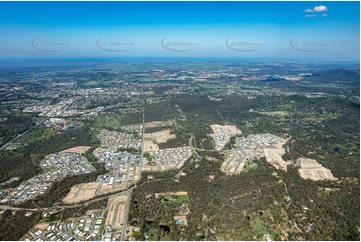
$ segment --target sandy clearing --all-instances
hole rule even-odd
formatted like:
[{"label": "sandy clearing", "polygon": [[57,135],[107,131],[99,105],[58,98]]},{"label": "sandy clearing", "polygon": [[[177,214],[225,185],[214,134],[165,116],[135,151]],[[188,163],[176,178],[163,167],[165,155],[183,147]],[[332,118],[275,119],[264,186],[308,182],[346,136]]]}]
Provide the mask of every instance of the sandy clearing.
[{"label": "sandy clearing", "polygon": [[257,112],[257,113],[270,116],[277,117],[285,117],[289,115],[288,112],[280,111],[271,111],[269,112]]},{"label": "sandy clearing", "polygon": [[158,151],[159,150],[159,146],[156,144],[151,140],[145,140],[144,143],[144,152]]},{"label": "sandy clearing", "polygon": [[161,169],[157,166],[149,166],[145,165],[142,167],[142,171],[158,171]]},{"label": "sandy clearing", "polygon": [[177,163],[173,164],[165,165],[160,165],[161,170],[164,171],[175,169],[176,169]]},{"label": "sandy clearing", "polygon": [[173,125],[173,122],[171,121],[152,121],[154,122],[149,122],[145,123],[145,128],[149,128],[160,127],[169,126]]},{"label": "sandy clearing", "polygon": [[231,137],[233,136],[242,134],[241,130],[240,130],[233,125],[222,125],[214,124],[209,126],[213,129],[213,133],[209,134],[209,135],[213,140],[215,144],[215,150],[222,150],[227,143],[229,142]]},{"label": "sandy clearing", "polygon": [[123,222],[125,209],[126,199],[127,201],[127,195],[116,195],[118,196],[113,196],[109,198],[109,200],[107,208],[108,213],[105,221],[105,225],[111,225],[113,229],[114,228],[121,228]]},{"label": "sandy clearing", "polygon": [[76,146],[78,147],[73,147],[69,149],[61,151],[61,153],[75,153],[82,154],[84,153],[92,147],[89,146]]},{"label": "sandy clearing", "polygon": [[170,134],[170,129],[151,133],[146,133],[144,137],[144,152],[158,151],[160,149],[159,148],[158,144],[162,143],[166,143],[169,139],[173,139],[177,137],[176,136],[175,134]]},{"label": "sandy clearing", "polygon": [[290,164],[290,163],[283,160],[282,155],[286,154],[285,153],[285,150],[282,148],[265,148],[264,151],[266,160],[273,166],[278,169],[283,169],[281,170],[287,171],[287,165]]},{"label": "sandy clearing", "polygon": [[304,179],[309,179],[317,181],[318,180],[337,180],[337,178],[335,178],[330,170],[324,167],[315,160],[314,159],[300,158],[296,161],[296,166],[300,166],[299,171],[300,176]]},{"label": "sandy clearing", "polygon": [[47,229],[47,228],[50,224],[51,223],[42,222],[44,223],[39,223],[34,226],[35,228],[43,230]]},{"label": "sandy clearing", "polygon": [[213,132],[217,134],[218,133],[225,133],[225,132],[230,134],[231,135],[238,135],[242,134],[241,130],[239,130],[236,126],[232,125],[222,125],[214,124],[209,126],[212,128]]},{"label": "sandy clearing", "polygon": [[147,140],[151,140],[157,143],[158,144],[162,143],[166,143],[169,139],[173,139],[177,137],[176,136],[175,134],[170,134],[170,129],[167,129],[162,131],[150,133],[146,133],[144,137]]},{"label": "sandy clearing", "polygon": [[180,191],[176,192],[170,192],[166,194],[173,195],[188,195],[188,192],[186,191]]},{"label": "sandy clearing", "polygon": [[116,185],[108,185],[107,183],[103,184],[100,185],[99,188],[96,193],[98,195],[102,195],[113,192],[118,191],[120,191],[126,189],[127,187],[123,180],[122,184]]},{"label": "sandy clearing", "polygon": [[89,183],[79,184],[72,187],[70,191],[63,200],[64,203],[76,203],[81,201],[90,199],[94,197],[98,188],[100,184],[100,182],[93,182]]},{"label": "sandy clearing", "polygon": [[292,162],[283,160],[282,156],[285,154],[285,150],[283,147],[283,145],[289,140],[280,138],[277,143],[278,144],[275,144],[274,148],[265,148],[264,151],[266,160],[277,169],[281,169],[285,171],[287,171],[287,165],[292,164],[290,163]]}]

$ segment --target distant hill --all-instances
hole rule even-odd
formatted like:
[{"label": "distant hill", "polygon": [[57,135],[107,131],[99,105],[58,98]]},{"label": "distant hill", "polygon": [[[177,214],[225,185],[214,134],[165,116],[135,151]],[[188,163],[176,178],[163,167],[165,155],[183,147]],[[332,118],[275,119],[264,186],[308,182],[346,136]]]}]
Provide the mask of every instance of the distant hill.
[{"label": "distant hill", "polygon": [[313,74],[313,76],[317,76],[323,79],[327,79],[329,81],[338,81],[355,82],[359,83],[360,81],[360,75],[359,71],[350,70],[342,69],[333,69],[335,70],[330,70],[320,71],[316,73]]},{"label": "distant hill", "polygon": [[270,76],[266,79],[262,81],[266,82],[270,82],[281,81],[286,80],[286,79],[282,77],[277,75],[272,75],[274,76]]}]

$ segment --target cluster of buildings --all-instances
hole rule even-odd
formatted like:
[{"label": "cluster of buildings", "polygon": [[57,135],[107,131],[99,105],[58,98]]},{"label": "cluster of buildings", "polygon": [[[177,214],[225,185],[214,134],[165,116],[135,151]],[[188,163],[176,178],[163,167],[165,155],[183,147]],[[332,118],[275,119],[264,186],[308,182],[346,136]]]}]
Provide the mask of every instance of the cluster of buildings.
[{"label": "cluster of buildings", "polygon": [[215,149],[219,151],[223,149],[228,142],[229,142],[231,137],[234,136],[242,134],[242,132],[234,126],[232,125],[221,125],[213,124],[215,125],[211,125],[211,127],[213,131],[214,132],[208,135],[213,139],[213,140],[215,144]]},{"label": "cluster of buildings", "polygon": [[122,129],[135,132],[139,135],[137,136],[141,136],[143,132],[143,125],[141,124],[132,124],[128,125],[122,126]]},{"label": "cluster of buildings", "polygon": [[95,171],[95,169],[88,161],[85,157],[77,153],[60,152],[58,153],[52,154],[45,157],[40,163],[39,166],[45,170],[54,168],[59,172],[60,176],[67,176],[78,175],[88,173]]},{"label": "cluster of buildings", "polygon": [[220,169],[228,174],[236,174],[240,173],[243,169],[246,162],[265,156],[264,148],[270,148],[275,147],[278,145],[281,138],[277,136],[270,134],[253,134],[246,137],[237,137],[235,147],[228,151],[227,152],[227,156]]},{"label": "cluster of buildings", "polygon": [[152,157],[154,162],[160,166],[165,165],[176,165],[185,162],[192,155],[192,151],[190,147],[188,146],[184,146],[186,147],[169,148],[165,149],[161,149],[157,151],[151,151],[150,154]]},{"label": "cluster of buildings", "polygon": [[73,99],[66,99],[68,100],[63,100],[56,104],[52,105],[36,105],[24,108],[23,111],[24,112],[30,112],[40,113],[39,116],[54,117],[59,116],[63,116],[59,114],[61,114],[65,111],[68,106],[72,104],[75,100]]},{"label": "cluster of buildings", "polygon": [[0,190],[0,203],[6,203],[19,204],[25,201],[33,198],[46,192],[52,184],[53,182],[60,181],[65,177],[68,176],[78,175],[88,173],[95,171],[95,168],[88,162],[86,158],[79,154],[75,153],[60,152],[60,153],[51,154],[47,156],[40,162],[39,166],[44,169],[45,172],[41,174],[35,176],[30,179],[23,182],[17,187],[3,190]]},{"label": "cluster of buildings", "polygon": [[64,221],[58,221],[50,224],[46,227],[40,228],[36,226],[27,233],[21,240],[30,241],[88,241],[101,240],[105,235],[104,224],[106,216],[106,211],[97,210],[96,211],[92,211],[85,216]]},{"label": "cluster of buildings", "polygon": [[[128,152],[113,153],[108,150],[101,152],[97,152],[95,156],[100,160],[97,161],[105,163],[105,168],[112,173],[105,175],[100,175],[97,180],[104,184],[113,185],[119,185],[123,183],[127,184],[135,180],[136,176],[140,174],[140,168],[142,160],[140,155],[136,155]],[[143,158],[143,162],[147,159]]]},{"label": "cluster of buildings", "polygon": [[[140,169],[142,161],[141,156],[127,152],[121,152],[120,149],[131,149],[140,150],[142,143],[142,124],[135,124],[122,127],[123,132],[113,131],[102,129],[98,137],[102,146],[94,150],[93,154],[98,160],[98,162],[105,163],[105,168],[112,172],[109,174],[99,176],[97,180],[104,184],[113,185],[119,185],[123,183],[127,184],[137,179],[140,174]],[[143,158],[143,163],[147,159]]]},{"label": "cluster of buildings", "polygon": [[260,149],[269,148],[274,146],[279,143],[279,142],[281,138],[275,135],[270,134],[266,133],[268,134],[253,134],[249,135],[246,137],[237,137],[236,140],[236,147],[242,149]]},{"label": "cluster of buildings", "polygon": [[44,126],[48,127],[55,126],[59,126],[64,127],[66,123],[66,120],[63,118],[50,118],[44,122]]},{"label": "cluster of buildings", "polygon": [[68,117],[72,116],[79,115],[86,118],[86,117],[91,116],[96,116],[105,108],[101,106],[95,108],[89,109],[81,109],[71,108],[70,106],[74,103],[75,99],[67,99],[61,101],[57,104],[51,105],[36,105],[24,108],[23,111],[24,112],[36,113],[40,113],[39,116],[48,117]]},{"label": "cluster of buildings", "polygon": [[98,135],[99,136],[97,136],[101,143],[101,147],[106,148],[112,151],[117,151],[122,148],[129,149],[133,149],[140,150],[140,149],[142,142],[141,136],[136,132],[126,132],[110,131],[106,129],[102,129]]}]

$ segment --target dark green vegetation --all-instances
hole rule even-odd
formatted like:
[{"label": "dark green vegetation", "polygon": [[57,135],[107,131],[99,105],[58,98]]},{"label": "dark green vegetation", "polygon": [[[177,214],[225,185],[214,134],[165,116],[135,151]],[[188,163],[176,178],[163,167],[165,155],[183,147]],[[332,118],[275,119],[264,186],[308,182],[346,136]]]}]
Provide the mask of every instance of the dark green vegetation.
[{"label": "dark green vegetation", "polygon": [[13,212],[8,210],[4,214],[0,215],[0,224],[1,222],[0,231],[0,236],[1,240],[6,241],[16,241],[18,240],[34,226],[36,225],[39,220],[41,216],[41,212],[34,212],[29,216],[25,216],[27,212],[19,211],[15,211]]},{"label": "dark green vegetation", "polygon": [[65,208],[59,212],[55,212],[48,216],[41,219],[41,221],[51,222],[57,220],[66,221],[64,220],[70,219],[76,217],[84,216],[88,210],[97,210],[106,209],[108,202],[108,198],[107,198],[102,199],[102,200],[90,203],[90,204],[79,207],[71,208]]},{"label": "dark green vegetation", "polygon": [[132,124],[141,123],[141,115],[140,113],[128,114],[127,115],[121,114],[117,111],[105,111],[107,112],[102,112],[96,119],[90,122],[92,138],[92,141],[96,144],[100,145],[100,144],[96,136],[100,133],[101,129],[106,129],[111,131],[115,130],[116,131],[120,131],[127,132],[121,129],[121,127],[125,125]]},{"label": "dark green vegetation", "polygon": [[[277,171],[264,160],[255,161],[258,167],[236,176],[227,176],[220,171],[221,157],[218,152],[201,152],[201,159],[189,165],[183,171],[188,175],[179,177],[179,182],[176,182],[173,172],[143,174],[141,183],[134,191],[131,204],[129,221],[131,225],[139,226],[141,230],[138,239],[144,239],[144,235],[148,235],[154,240],[168,239],[175,240],[262,240],[268,233],[273,240],[279,240],[282,235],[281,228],[285,230],[289,240],[329,240],[333,239],[342,240],[359,240],[358,228],[359,214],[354,212],[359,210],[359,182],[355,180],[336,182],[315,182],[302,180],[298,175],[296,169],[292,169],[288,172]],[[177,226],[173,218],[178,212],[179,205],[173,198],[164,203],[164,194],[157,198],[153,195],[179,191],[188,191],[190,211],[188,217],[188,226]],[[151,174],[154,176],[155,180],[146,181],[146,177]],[[209,175],[215,176],[214,181],[209,181]],[[298,229],[308,232],[300,233]],[[163,225],[167,225],[168,229],[164,229]],[[333,191],[327,191],[329,187]],[[277,172],[276,176],[271,174]]]},{"label": "dark green vegetation", "polygon": [[[180,182],[175,182],[176,171],[153,173],[154,181],[148,181],[138,187],[134,192],[130,220],[131,224],[139,226],[142,230],[137,239],[144,239],[145,234],[154,240],[167,239],[174,240],[183,239],[194,240],[247,240],[264,239],[268,233],[272,239],[280,240],[282,235],[281,228],[285,230],[289,240],[359,240],[359,166],[359,117],[360,108],[358,103],[341,97],[309,97],[298,95],[288,96],[265,96],[261,98],[249,99],[237,96],[224,97],[222,101],[211,101],[206,97],[186,96],[147,106],[146,121],[169,120],[176,121],[172,131],[177,134],[177,139],[169,140],[163,147],[187,144],[191,133],[195,134],[197,149],[211,149],[212,143],[206,134],[211,132],[209,124],[233,124],[240,128],[244,135],[259,133],[269,133],[291,138],[287,144],[284,159],[289,160],[306,157],[315,159],[330,170],[341,182],[316,182],[300,179],[296,168],[289,168],[289,172],[279,172],[279,177],[271,176],[274,169],[263,161],[256,162],[257,168],[249,169],[237,176],[227,177],[218,170],[223,158],[216,154],[218,162],[206,159],[206,155],[197,163],[201,166],[196,169],[194,164],[183,170],[188,175],[179,177]],[[188,217],[188,227],[176,226],[173,217],[177,211],[177,203],[165,203],[147,194],[170,192],[188,191],[191,211]],[[208,182],[208,175],[215,175],[215,181]],[[165,224],[171,229],[166,231],[160,226]],[[233,145],[231,140],[227,147]]]},{"label": "dark green vegetation", "polygon": [[[212,142],[207,134],[212,132],[209,125],[214,124],[234,124],[241,129],[244,135],[262,133],[269,133],[278,135],[282,137],[292,137],[286,145],[289,149],[284,158],[289,159],[296,159],[302,157],[314,158],[324,166],[330,169],[336,177],[359,177],[359,131],[360,107],[358,103],[337,97],[329,97],[309,98],[298,95],[264,97],[250,100],[246,98],[235,96],[227,97],[218,102],[210,100],[206,97],[199,97],[187,96],[173,99],[168,101],[147,106],[146,121],[165,120],[174,120],[176,124],[172,129],[173,133],[177,134],[177,138],[159,146],[162,148],[188,145],[191,132],[196,136],[196,148],[207,149],[212,149]],[[178,104],[186,119],[179,119],[180,114],[174,106]],[[276,111],[288,113],[284,116],[266,115]],[[334,147],[339,147],[341,152],[333,152]]]},{"label": "dark green vegetation", "polygon": [[[315,182],[299,179],[296,168],[290,168],[288,172],[283,174],[288,187],[289,195],[292,199],[292,203],[287,212],[291,220],[296,222],[303,231],[307,231],[310,227],[310,232],[305,234],[306,240],[360,240],[359,226],[360,214],[355,211],[360,211],[360,184],[358,179],[346,179],[339,182]],[[293,239],[294,240],[298,239],[302,234],[295,233]]]},{"label": "dark green vegetation", "polygon": [[0,151],[0,165],[1,169],[0,178],[0,182],[6,181],[12,177],[19,177],[23,180],[28,179],[40,172],[42,170],[38,165],[41,160],[44,156],[76,146],[81,145],[92,145],[89,132],[89,128],[86,126],[73,130],[64,132],[59,135],[36,141],[30,143],[26,146],[10,151]]},{"label": "dark green vegetation", "polygon": [[0,147],[8,141],[15,137],[19,134],[24,132],[33,126],[34,124],[32,116],[28,115],[20,114],[5,114],[7,115],[2,115],[0,116],[1,120],[0,125]]},{"label": "dark green vegetation", "polygon": [[40,140],[45,139],[51,136],[53,131],[53,130],[44,126],[40,126],[32,130],[23,136],[19,138],[16,142],[25,144]]},{"label": "dark green vegetation", "polygon": [[[158,146],[162,148],[188,145],[192,134],[200,156],[186,162],[182,168],[186,176],[177,176],[178,170],[143,174],[142,179],[133,193],[129,223],[140,227],[140,233],[135,234],[136,238],[143,240],[147,234],[151,240],[264,240],[268,234],[274,240],[280,240],[282,235],[289,240],[359,240],[359,156],[360,111],[359,102],[359,65],[345,69],[325,63],[299,63],[285,62],[278,66],[268,61],[247,64],[239,61],[221,62],[216,61],[198,62],[160,60],[158,64],[152,61],[116,61],[94,69],[95,63],[72,62],[60,67],[1,69],[0,118],[0,144],[27,130],[43,118],[19,112],[25,107],[57,104],[61,101],[75,98],[76,102],[65,108],[79,110],[105,107],[95,120],[80,115],[69,118],[75,123],[81,122],[81,127],[71,131],[65,131],[58,135],[40,125],[17,141],[24,145],[12,151],[0,151],[0,183],[17,176],[22,179],[5,186],[12,187],[42,171],[37,165],[45,155],[80,145],[99,146],[96,136],[102,128],[119,131],[123,125],[142,122],[141,114],[145,103],[145,121],[173,121],[167,127],[147,128],[147,133],[170,128],[176,138]],[[340,179],[336,182],[313,182],[300,179],[295,168],[290,167],[288,172],[277,171],[262,159],[255,162],[255,166],[246,166],[244,172],[236,176],[227,176],[219,171],[223,156],[221,152],[212,152],[213,142],[208,136],[211,124],[234,124],[245,134],[269,133],[289,138],[284,159],[293,161],[301,157],[314,158]],[[59,203],[73,185],[94,180],[97,175],[105,172],[103,167],[94,163],[98,171],[91,174],[69,177],[55,184],[46,194],[18,206],[35,207],[48,207]],[[36,212],[28,218],[21,212],[13,213],[8,211],[0,217],[0,239],[17,239],[41,218]],[[105,200],[98,205],[94,203],[81,208],[65,209],[44,219],[48,221],[81,215],[86,209],[105,207]],[[173,217],[179,214],[183,205],[191,209],[187,216],[188,226],[176,225]],[[304,72],[311,73],[297,81],[287,80],[286,76],[297,76]],[[164,195],[176,191],[188,191],[188,197]],[[89,151],[86,155],[90,162],[96,161]],[[232,138],[225,148],[231,148],[234,143]],[[196,78],[209,73],[209,78]],[[153,176],[154,180],[147,180],[147,174]],[[104,88],[101,92],[96,91],[95,87]],[[84,90],[92,94],[81,95]],[[14,92],[18,86],[24,89]],[[250,71],[251,66],[259,71]],[[163,194],[155,198],[154,193]],[[45,77],[39,81],[39,74]]]}]

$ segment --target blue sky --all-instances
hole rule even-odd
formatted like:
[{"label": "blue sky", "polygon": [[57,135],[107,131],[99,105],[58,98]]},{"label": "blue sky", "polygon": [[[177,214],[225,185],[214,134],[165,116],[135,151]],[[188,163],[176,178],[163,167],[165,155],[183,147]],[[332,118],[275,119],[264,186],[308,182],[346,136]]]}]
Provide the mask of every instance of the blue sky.
[{"label": "blue sky", "polygon": [[298,58],[359,59],[360,23],[359,2],[320,2],[313,2],[0,2],[0,57],[159,57],[227,57],[262,58]]}]

